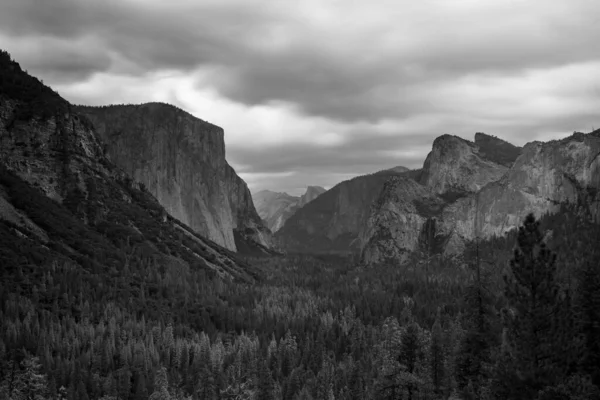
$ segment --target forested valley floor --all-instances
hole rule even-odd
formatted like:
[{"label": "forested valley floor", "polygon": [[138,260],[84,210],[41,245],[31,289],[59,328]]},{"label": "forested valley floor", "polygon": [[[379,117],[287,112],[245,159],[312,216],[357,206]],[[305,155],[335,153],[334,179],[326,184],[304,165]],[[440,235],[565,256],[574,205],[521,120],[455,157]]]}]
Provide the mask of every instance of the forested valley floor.
[{"label": "forested valley floor", "polygon": [[58,259],[48,260],[29,248],[26,240],[6,242],[11,225],[0,220],[0,238],[4,238],[0,255],[0,399],[422,399],[590,399],[599,398],[600,370],[600,274],[598,266],[600,227],[570,209],[537,221],[530,216],[519,230],[501,239],[482,241],[477,248],[468,249],[463,260],[446,260],[439,256],[417,259],[405,266],[359,267],[341,258],[293,255],[246,260],[261,272],[255,282],[230,282],[202,269],[192,269],[180,263],[159,264],[126,241],[121,247],[125,262],[108,271],[98,265],[85,268]]}]

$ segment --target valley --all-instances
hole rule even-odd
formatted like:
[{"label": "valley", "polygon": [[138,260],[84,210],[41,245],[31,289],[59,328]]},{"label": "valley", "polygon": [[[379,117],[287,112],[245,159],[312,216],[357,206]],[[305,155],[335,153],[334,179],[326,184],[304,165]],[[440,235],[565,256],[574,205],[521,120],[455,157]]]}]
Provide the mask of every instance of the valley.
[{"label": "valley", "polygon": [[224,130],[171,105],[159,103],[97,107],[75,106],[26,71],[5,51],[0,57],[0,399],[291,399],[574,399],[599,399],[600,371],[600,297],[599,242],[600,130],[566,135],[560,140],[526,143],[522,148],[480,131],[471,141],[452,135],[438,135],[420,169],[393,167],[340,182],[329,189],[309,185],[303,197],[265,190],[253,193],[225,158]]}]

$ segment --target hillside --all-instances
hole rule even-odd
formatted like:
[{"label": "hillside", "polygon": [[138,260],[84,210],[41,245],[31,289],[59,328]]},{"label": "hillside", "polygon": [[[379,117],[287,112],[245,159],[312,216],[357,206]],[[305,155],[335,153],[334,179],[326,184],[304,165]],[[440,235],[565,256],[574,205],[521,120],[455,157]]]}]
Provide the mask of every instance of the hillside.
[{"label": "hillside", "polygon": [[397,172],[393,170],[386,170],[373,174],[357,177],[340,183],[327,191],[313,201],[297,211],[275,235],[280,246],[290,252],[325,253],[349,255],[359,253],[361,246],[359,236],[370,213],[370,206],[379,194],[385,183],[390,177],[401,176],[411,172]]},{"label": "hillside", "polygon": [[[138,185],[108,159],[91,122],[86,118],[74,112],[70,104],[38,80],[30,76],[5,52],[0,57],[3,75],[0,91],[0,213],[3,235],[4,265],[10,265],[25,256],[33,265],[51,266],[56,260],[97,274],[123,268],[126,259],[148,267],[154,265],[171,265],[228,279],[255,280],[256,274],[233,253],[197,234],[184,224],[170,216],[143,185]],[[32,249],[30,257],[22,245]]]}]

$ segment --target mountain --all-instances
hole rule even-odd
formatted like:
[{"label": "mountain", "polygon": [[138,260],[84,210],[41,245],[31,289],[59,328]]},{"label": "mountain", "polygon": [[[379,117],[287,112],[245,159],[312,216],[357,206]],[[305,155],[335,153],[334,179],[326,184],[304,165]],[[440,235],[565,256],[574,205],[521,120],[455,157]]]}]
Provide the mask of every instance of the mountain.
[{"label": "mountain", "polygon": [[277,234],[276,238],[283,249],[292,252],[360,254],[364,263],[402,263],[419,248],[426,227],[431,228],[431,240],[437,252],[452,255],[460,253],[468,242],[478,236],[485,238],[501,235],[518,226],[530,211],[539,216],[557,211],[562,203],[581,204],[594,213],[598,212],[597,190],[600,185],[600,134],[596,131],[586,135],[578,133],[559,141],[527,143],[522,149],[496,137],[477,132],[473,141],[450,135],[442,135],[434,141],[422,169],[403,172],[397,169],[386,170],[341,183],[295,214]]},{"label": "mountain", "polygon": [[[434,242],[444,244],[436,249],[449,256],[462,253],[466,244],[477,236],[484,238],[500,236],[517,227],[528,213],[533,212],[537,217],[558,211],[562,204],[577,204],[597,215],[599,206],[597,192],[600,185],[600,135],[597,131],[586,135],[580,132],[558,141],[528,143],[521,149],[493,137],[478,133],[473,143],[454,136],[445,135],[436,139],[424,165],[422,174],[417,181],[430,192],[421,193],[418,200],[413,194],[415,190],[407,190],[405,183],[400,191],[383,190],[375,202],[363,236],[361,253],[364,263],[405,262],[408,252],[417,250],[417,239],[427,221],[435,221]],[[414,205],[425,198],[430,205],[427,212],[420,212]],[[439,198],[432,197],[434,192]]]},{"label": "mountain", "polygon": [[516,227],[527,213],[532,212],[537,216],[547,213],[554,213],[559,209],[561,204],[577,204],[598,216],[599,207],[598,190],[600,186],[600,130],[586,134],[578,132],[564,139],[545,142],[532,142],[525,145],[520,155],[502,179],[485,186],[478,192],[459,200],[445,208],[441,218],[443,222],[443,230],[458,246],[451,247],[446,251],[453,253],[460,251],[462,242],[474,239],[476,233],[483,237],[501,235]]},{"label": "mountain", "polygon": [[497,180],[507,172],[507,167],[497,163],[486,157],[477,144],[455,136],[443,135],[435,139],[433,146],[424,163],[420,183],[439,194],[451,195],[477,191],[487,184]]},{"label": "mountain", "polygon": [[84,115],[92,122],[99,137],[105,145],[104,151],[113,162],[125,171],[137,182],[143,183],[150,193],[154,195],[169,214],[216,243],[233,251],[254,243],[259,247],[269,248],[271,244],[271,234],[264,226],[254,207],[249,189],[246,184],[226,161],[223,129],[193,116],[171,105],[159,103],[151,103],[139,105],[117,105],[102,107],[77,106],[74,110]]},{"label": "mountain", "polygon": [[[361,259],[366,264],[406,261],[411,254],[418,249],[419,241],[425,227],[435,227],[433,233],[437,245],[436,250],[440,251],[440,245],[449,241],[449,233],[440,231],[439,225],[432,221],[438,221],[444,208],[455,201],[478,191],[487,184],[498,180],[507,172],[508,167],[495,161],[499,159],[506,163],[513,156],[512,162],[518,155],[520,149],[496,138],[477,132],[474,143],[454,135],[443,135],[436,138],[419,174],[413,174],[412,178],[392,179],[386,183],[374,202],[365,226],[361,231]],[[494,153],[496,145],[513,151]],[[487,154],[499,154],[496,158],[490,159]]]},{"label": "mountain", "polygon": [[360,250],[359,234],[364,227],[370,214],[370,206],[380,193],[385,183],[390,177],[401,176],[412,172],[396,172],[392,170],[385,170],[373,174],[361,176],[342,182],[327,191],[300,209],[286,221],[285,225],[276,233],[275,237],[280,247],[289,252],[325,253],[346,255],[356,253]]},{"label": "mountain", "polygon": [[367,219],[365,228],[360,230],[361,258],[366,263],[375,263],[404,262],[417,247],[419,238],[429,218],[439,213],[445,201],[431,190],[407,176],[399,176],[388,179],[372,205]]},{"label": "mountain", "polygon": [[282,227],[284,223],[297,209],[297,205],[300,198],[284,193],[280,193],[267,190],[264,190],[253,194],[253,201],[259,215],[263,220],[268,228],[274,233]]},{"label": "mountain", "polygon": [[299,197],[290,195],[286,193],[281,193],[265,190],[256,193],[252,196],[254,204],[259,215],[265,222],[268,228],[274,233],[278,231],[284,224],[297,210],[315,199],[327,190],[318,186],[309,186],[304,194]]},{"label": "mountain", "polygon": [[90,120],[76,112],[72,106],[55,92],[27,73],[5,52],[0,52],[0,236],[0,264],[6,266],[26,264],[30,266],[77,265],[90,274],[117,273],[138,263],[143,266],[139,273],[149,273],[150,268],[178,268],[252,282],[256,273],[229,250],[200,235],[185,224],[170,215],[144,187],[133,180],[107,157],[106,149]]}]

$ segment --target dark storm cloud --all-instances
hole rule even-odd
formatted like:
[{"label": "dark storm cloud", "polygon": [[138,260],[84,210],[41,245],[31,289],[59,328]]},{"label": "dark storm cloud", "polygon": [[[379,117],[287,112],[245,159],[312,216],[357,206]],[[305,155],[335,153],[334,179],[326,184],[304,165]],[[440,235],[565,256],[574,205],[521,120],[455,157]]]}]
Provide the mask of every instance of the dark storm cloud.
[{"label": "dark storm cloud", "polygon": [[[337,146],[320,147],[308,144],[275,146],[269,149],[269,157],[264,157],[265,149],[239,149],[234,147],[229,150],[239,164],[252,166],[252,172],[261,173],[270,173],[293,170],[343,172],[358,174],[374,172],[379,169],[396,166],[400,160],[409,167],[416,167],[418,163],[422,162],[422,155],[419,151],[411,157],[410,152],[420,147],[424,141],[432,142],[436,135],[408,135],[403,137],[386,136],[377,138],[362,136]],[[406,156],[401,157],[397,155],[406,151]],[[400,149],[396,152],[391,152],[390,149]]]},{"label": "dark storm cloud", "polygon": [[[380,0],[351,2],[332,0],[275,1],[261,0],[105,0],[1,0],[0,5],[0,47],[5,47],[29,70],[56,87],[72,101],[97,104],[177,99],[179,106],[225,128],[229,159],[254,188],[297,188],[312,184],[330,186],[343,179],[397,165],[420,167],[435,136],[448,132],[471,139],[475,131],[490,133],[520,145],[528,141],[600,125],[596,112],[600,104],[600,25],[596,21],[600,8],[598,0],[505,0],[496,2],[434,0],[412,1]],[[166,71],[180,78],[161,82],[157,76]],[[332,142],[319,140],[321,134],[332,134]]]},{"label": "dark storm cloud", "polygon": [[[272,101],[285,101],[307,114],[348,121],[367,120],[406,116],[435,106],[435,99],[422,96],[422,86],[480,71],[507,72],[583,61],[600,58],[600,46],[595,45],[600,33],[600,26],[590,20],[599,7],[588,1],[575,2],[570,14],[556,12],[546,17],[545,10],[522,6],[525,2],[514,1],[513,24],[502,22],[506,15],[498,15],[497,20],[481,20],[495,15],[472,13],[472,20],[464,19],[468,12],[434,16],[420,25],[409,21],[410,15],[397,21],[398,26],[407,25],[407,38],[390,37],[390,45],[385,45],[386,35],[370,26],[361,37],[352,35],[353,30],[361,31],[363,22],[359,13],[339,30],[312,26],[310,21],[301,21],[293,2],[217,1],[192,2],[56,0],[4,0],[0,17],[0,30],[11,35],[34,38],[45,35],[74,39],[88,37],[97,39],[98,52],[112,52],[136,65],[136,74],[168,68],[184,70],[206,67],[213,71],[210,82],[224,96],[247,105],[266,104]],[[390,13],[390,18],[382,20],[383,29],[404,11],[402,6],[387,2],[380,2],[381,14]],[[342,15],[351,6],[324,2]],[[65,76],[71,74],[68,63],[49,67],[56,74],[56,67],[62,68]],[[106,65],[99,62],[88,66],[104,72]],[[526,14],[537,10],[539,17]],[[73,80],[80,79],[81,74],[74,73]],[[551,10],[557,2],[547,5]],[[377,9],[377,1],[371,7]]]}]

